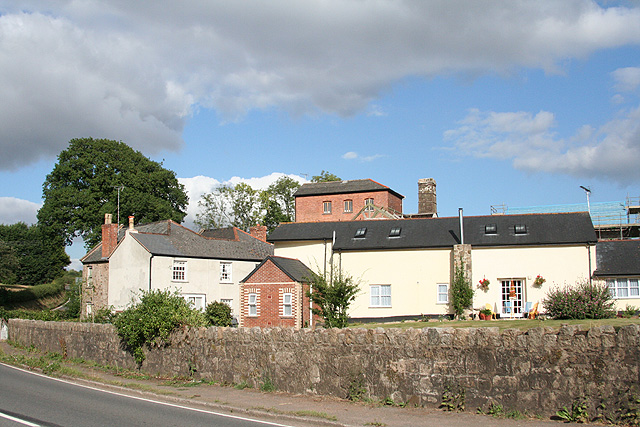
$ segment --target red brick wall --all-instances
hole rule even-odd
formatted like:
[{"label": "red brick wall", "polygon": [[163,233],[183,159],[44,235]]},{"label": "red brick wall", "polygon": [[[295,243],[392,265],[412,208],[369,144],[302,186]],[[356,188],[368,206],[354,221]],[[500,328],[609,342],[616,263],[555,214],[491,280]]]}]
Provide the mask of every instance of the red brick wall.
[{"label": "red brick wall", "polygon": [[[267,261],[247,282],[240,284],[240,327],[291,327],[298,328],[307,326],[309,319],[309,299],[305,294],[309,286],[294,281],[284,273],[271,261]],[[284,293],[292,293],[292,311],[291,316],[283,316],[283,297]],[[249,316],[249,307],[248,302],[250,293],[255,293],[257,297],[257,316]]]},{"label": "red brick wall", "polygon": [[[375,192],[351,193],[330,195],[310,196],[302,196],[296,198],[296,222],[331,221],[350,221],[364,207],[365,199],[373,198],[376,206],[393,209],[398,212],[402,213],[402,199],[393,194],[388,191],[377,191]],[[330,201],[332,204],[332,210],[331,214],[323,214],[323,202]],[[344,200],[352,200],[353,208],[352,212],[344,212]]]}]

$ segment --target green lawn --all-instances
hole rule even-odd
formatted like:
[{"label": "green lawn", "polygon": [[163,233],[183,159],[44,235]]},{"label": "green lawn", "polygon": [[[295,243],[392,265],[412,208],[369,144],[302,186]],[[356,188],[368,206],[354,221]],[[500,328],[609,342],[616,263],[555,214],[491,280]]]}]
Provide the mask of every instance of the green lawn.
[{"label": "green lawn", "polygon": [[539,327],[550,327],[558,330],[562,325],[581,325],[581,329],[586,330],[593,326],[597,326],[610,325],[614,327],[619,327],[632,324],[640,324],[640,319],[636,317],[634,318],[627,318],[572,320],[530,320],[526,319],[510,320],[506,319],[487,321],[474,320],[460,321],[454,321],[446,320],[440,321],[436,319],[427,321],[409,321],[393,323],[379,323],[351,324],[350,328],[399,328],[403,329],[414,328],[437,327],[470,328],[468,327],[497,327],[502,330],[512,328],[523,330]]}]

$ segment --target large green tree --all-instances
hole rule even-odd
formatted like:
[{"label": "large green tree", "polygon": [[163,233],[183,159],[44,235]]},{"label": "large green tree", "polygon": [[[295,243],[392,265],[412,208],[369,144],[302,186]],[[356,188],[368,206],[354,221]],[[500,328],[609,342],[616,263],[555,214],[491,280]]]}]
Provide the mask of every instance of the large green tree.
[{"label": "large green tree", "polygon": [[218,228],[232,226],[248,231],[249,227],[259,224],[265,225],[271,232],[280,222],[293,222],[295,217],[295,203],[293,195],[301,184],[291,178],[285,176],[280,178],[263,191],[254,190],[251,186],[245,183],[241,183],[234,186],[225,185],[217,188],[211,193],[204,194],[198,204],[201,210],[196,216],[195,223],[203,229]]},{"label": "large green tree", "polygon": [[25,285],[36,285],[49,282],[63,274],[63,270],[71,261],[66,253],[63,239],[41,225],[33,225],[29,226],[24,223],[17,223],[10,225],[0,225],[0,282],[5,283]]},{"label": "large green tree", "polygon": [[88,248],[99,242],[104,214],[111,213],[117,218],[119,191],[120,221],[123,225],[131,215],[136,216],[136,222],[148,222],[170,219],[180,223],[185,216],[188,198],[183,185],[178,182],[174,172],[166,169],[159,163],[151,160],[122,142],[104,139],[83,138],[71,140],[67,149],[61,152],[56,165],[43,184],[43,195],[44,203],[38,214],[38,222],[63,237],[66,245],[70,245],[74,237],[81,236]]}]

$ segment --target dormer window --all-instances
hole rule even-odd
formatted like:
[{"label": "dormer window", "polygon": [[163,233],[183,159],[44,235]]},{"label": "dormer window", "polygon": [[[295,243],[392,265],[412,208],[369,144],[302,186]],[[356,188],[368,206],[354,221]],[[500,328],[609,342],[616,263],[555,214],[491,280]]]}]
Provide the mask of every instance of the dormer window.
[{"label": "dormer window", "polygon": [[366,227],[362,227],[357,229],[354,236],[356,238],[364,238],[366,234],[367,229]]},{"label": "dormer window", "polygon": [[514,227],[514,232],[516,235],[520,235],[527,234],[527,226],[524,224],[516,224]]},{"label": "dormer window", "polygon": [[485,227],[485,234],[489,235],[493,235],[497,234],[497,224],[486,224]]},{"label": "dormer window", "polygon": [[401,234],[401,227],[392,227],[389,233],[389,237],[399,237]]}]

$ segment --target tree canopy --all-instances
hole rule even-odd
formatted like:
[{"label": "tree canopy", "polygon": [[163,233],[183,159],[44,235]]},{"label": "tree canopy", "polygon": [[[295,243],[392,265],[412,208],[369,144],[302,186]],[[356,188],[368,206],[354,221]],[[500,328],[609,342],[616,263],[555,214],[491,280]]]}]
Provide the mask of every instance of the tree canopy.
[{"label": "tree canopy", "polygon": [[50,234],[47,229],[39,225],[33,225],[29,226],[24,223],[17,223],[10,225],[0,225],[0,282],[6,284],[37,285],[49,282],[63,274],[63,270],[70,262],[69,256],[66,254],[63,239],[59,236]]},{"label": "tree canopy", "polygon": [[38,222],[64,238],[65,244],[70,245],[74,237],[81,236],[88,248],[100,242],[101,228],[105,213],[111,213],[117,218],[118,204],[118,188],[120,188],[120,223],[125,223],[128,216],[135,216],[137,222],[150,222],[167,219],[179,222],[185,217],[188,198],[183,185],[178,182],[174,172],[166,169],[159,163],[151,160],[122,142],[104,139],[83,138],[71,140],[67,149],[59,154],[57,163],[43,184],[43,195],[44,203],[38,214]]},{"label": "tree canopy", "polygon": [[204,229],[217,228],[234,226],[246,231],[252,226],[259,224],[267,226],[268,231],[272,231],[281,222],[294,222],[295,210],[295,203],[293,195],[300,185],[298,182],[284,175],[263,191],[254,190],[251,186],[245,183],[241,183],[234,186],[220,186],[210,193],[204,194],[198,204],[201,210],[196,216],[195,224]]},{"label": "tree canopy", "polygon": [[306,293],[313,303],[312,312],[317,315],[323,318],[325,327],[330,328],[345,328],[348,324],[348,308],[355,298],[359,291],[359,282],[355,280],[349,275],[341,271],[332,269],[329,279],[320,273],[315,273],[312,278],[307,278],[312,289]]},{"label": "tree canopy", "polygon": [[342,179],[336,175],[327,171],[323,170],[322,171],[320,175],[318,175],[312,176],[311,181],[311,182],[316,183],[324,182],[341,181]]}]

